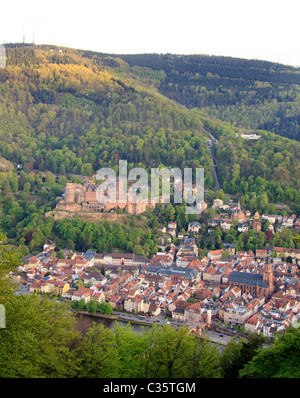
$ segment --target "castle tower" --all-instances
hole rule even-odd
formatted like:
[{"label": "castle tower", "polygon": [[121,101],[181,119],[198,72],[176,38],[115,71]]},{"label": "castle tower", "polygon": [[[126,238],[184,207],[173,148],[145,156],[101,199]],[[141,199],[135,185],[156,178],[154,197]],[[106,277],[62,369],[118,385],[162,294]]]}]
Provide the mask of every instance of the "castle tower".
[{"label": "castle tower", "polygon": [[273,281],[273,273],[272,264],[266,264],[265,272],[263,274],[263,280],[266,281],[267,284],[269,288],[268,291],[269,295],[273,292],[274,288]]},{"label": "castle tower", "polygon": [[66,183],[65,192],[65,202],[66,204],[70,203],[74,203],[75,201],[75,184],[71,183]]}]

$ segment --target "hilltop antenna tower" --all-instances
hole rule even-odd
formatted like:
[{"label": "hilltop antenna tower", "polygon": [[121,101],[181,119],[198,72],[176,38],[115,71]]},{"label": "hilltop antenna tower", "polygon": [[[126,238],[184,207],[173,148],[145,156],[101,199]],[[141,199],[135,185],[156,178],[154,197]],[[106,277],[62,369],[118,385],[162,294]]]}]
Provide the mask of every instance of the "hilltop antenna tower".
[{"label": "hilltop antenna tower", "polygon": [[33,42],[31,43],[35,44],[35,30],[33,27]]},{"label": "hilltop antenna tower", "polygon": [[24,24],[23,26],[23,45],[25,42],[25,37],[24,28]]}]

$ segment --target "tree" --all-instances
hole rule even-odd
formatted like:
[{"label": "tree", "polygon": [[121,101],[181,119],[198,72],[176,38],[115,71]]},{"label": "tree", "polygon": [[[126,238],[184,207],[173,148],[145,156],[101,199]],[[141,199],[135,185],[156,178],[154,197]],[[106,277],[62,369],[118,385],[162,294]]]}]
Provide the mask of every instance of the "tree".
[{"label": "tree", "polygon": [[84,311],[86,307],[86,304],[84,299],[82,299],[77,302],[76,300],[77,306],[77,310],[80,311]]},{"label": "tree", "polygon": [[143,250],[141,245],[135,245],[133,249],[133,253],[137,255],[141,255],[143,254]]},{"label": "tree", "polygon": [[233,378],[238,377],[240,371],[256,354],[258,349],[264,344],[265,338],[254,333],[247,332],[247,338],[239,341],[232,339],[227,345],[222,354],[220,361],[224,378]]},{"label": "tree", "polygon": [[232,221],[232,227],[235,228],[237,227],[239,222],[238,219],[234,218]]},{"label": "tree", "polygon": [[108,315],[110,315],[113,311],[113,310],[110,304],[105,302],[104,300],[103,302],[101,302],[98,306],[99,311],[103,314]]},{"label": "tree", "polygon": [[5,304],[6,312],[6,321],[9,328],[0,334],[0,373],[2,377],[18,377],[22,378],[51,377],[74,377],[77,370],[77,364],[75,352],[72,348],[73,343],[81,336],[75,331],[75,318],[70,312],[68,306],[63,304],[59,304],[46,298],[41,299],[39,296],[31,295],[22,295],[18,296],[14,296]]},{"label": "tree", "polygon": [[274,343],[269,348],[259,349],[255,356],[245,365],[244,369],[241,369],[239,373],[240,377],[277,378],[299,378],[300,376],[299,360],[300,350],[300,328],[296,329],[291,327],[285,331],[282,335],[275,336]]},{"label": "tree", "polygon": [[194,337],[195,341],[194,340],[193,350],[191,351],[190,358],[189,366],[187,368],[186,377],[193,378],[217,378],[221,377],[220,356],[217,346],[213,346],[207,339],[202,339],[200,340],[196,337]]},{"label": "tree", "polygon": [[87,303],[86,308],[86,310],[91,313],[96,313],[97,311],[97,302],[95,300],[91,300]]},{"label": "tree", "polygon": [[112,331],[100,324],[94,324],[86,333],[78,349],[77,354],[79,358],[79,365],[80,369],[77,376],[81,378],[107,378],[118,377],[119,373],[119,361],[117,349],[114,344],[114,336]]},{"label": "tree", "polygon": [[30,184],[29,182],[26,182],[23,187],[23,192],[25,193],[29,193],[30,191],[30,187],[31,189]]},{"label": "tree", "polygon": [[166,220],[172,221],[174,220],[176,211],[172,204],[170,202],[170,205],[169,203],[165,209],[165,214]]},{"label": "tree", "polygon": [[189,334],[187,327],[182,327],[176,330],[169,325],[165,325],[162,329],[155,327],[147,333],[148,342],[145,354],[146,362],[144,370],[145,373],[143,377],[177,378],[184,377],[218,377],[219,371],[218,352],[213,349],[207,341],[200,341],[196,336]]},{"label": "tree", "polygon": [[213,219],[215,216],[215,209],[211,207],[208,207],[206,211],[206,215],[208,219]]},{"label": "tree", "polygon": [[272,230],[267,230],[265,233],[266,237],[266,241],[268,242],[272,241],[273,237],[274,239],[274,234]]},{"label": "tree", "polygon": [[221,190],[216,191],[216,199],[220,199],[223,200],[225,199],[225,195],[223,189],[219,189]]},{"label": "tree", "polygon": [[81,167],[80,174],[86,176],[91,176],[93,173],[93,167],[91,163],[83,163]]},{"label": "tree", "polygon": [[46,239],[45,238],[45,237],[41,231],[40,228],[38,228],[33,232],[31,240],[29,244],[29,249],[32,251],[36,250],[42,246]]},{"label": "tree", "polygon": [[118,361],[119,369],[119,377],[124,378],[139,377],[145,377],[146,368],[147,362],[147,355],[145,352],[149,344],[148,335],[146,331],[144,333],[138,334],[133,331],[129,323],[125,327],[115,322],[114,331],[114,338],[115,336],[114,345],[116,346],[118,355],[119,363]]},{"label": "tree", "polygon": [[105,275],[105,269],[103,265],[101,267],[101,273],[104,277]]},{"label": "tree", "polygon": [[47,186],[51,187],[55,185],[55,178],[51,172],[47,172],[46,174],[45,181],[47,185]]},{"label": "tree", "polygon": [[108,246],[107,250],[110,254],[113,250],[113,245],[111,240],[108,241]]},{"label": "tree", "polygon": [[64,259],[65,257],[64,252],[62,250],[59,250],[58,254],[57,252],[57,258],[60,259]]},{"label": "tree", "polygon": [[262,213],[266,213],[268,210],[268,196],[266,192],[263,192],[262,194],[257,197],[257,200],[258,208]]},{"label": "tree", "polygon": [[14,286],[10,277],[9,273],[14,270],[17,265],[19,265],[20,260],[20,256],[7,245],[7,238],[4,233],[0,232],[0,303],[5,306],[8,301],[13,297],[14,290]]}]

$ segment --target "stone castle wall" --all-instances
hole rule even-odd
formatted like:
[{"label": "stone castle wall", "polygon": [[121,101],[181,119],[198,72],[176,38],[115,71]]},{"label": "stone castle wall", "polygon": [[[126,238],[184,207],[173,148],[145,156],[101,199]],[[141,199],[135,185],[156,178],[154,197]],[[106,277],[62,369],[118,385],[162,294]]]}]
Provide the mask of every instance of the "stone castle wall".
[{"label": "stone castle wall", "polygon": [[115,202],[110,202],[109,200],[103,204],[99,203],[97,196],[97,185],[93,184],[82,185],[75,183],[67,183],[65,189],[65,197],[64,201],[60,201],[57,205],[55,210],[62,212],[66,211],[71,212],[85,211],[92,212],[105,212],[117,209],[117,208],[124,209],[129,213],[137,215],[145,212],[148,207],[155,208],[155,203],[150,200],[140,201],[134,204],[129,201],[124,203],[120,203],[118,196],[118,185],[116,192],[117,193]]}]

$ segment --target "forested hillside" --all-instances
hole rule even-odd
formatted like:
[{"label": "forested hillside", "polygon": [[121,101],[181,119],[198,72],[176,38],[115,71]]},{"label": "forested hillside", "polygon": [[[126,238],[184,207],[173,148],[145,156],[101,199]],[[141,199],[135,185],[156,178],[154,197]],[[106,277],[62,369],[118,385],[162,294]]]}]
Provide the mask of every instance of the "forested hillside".
[{"label": "forested hillside", "polygon": [[[300,70],[292,67],[265,61],[240,59],[236,58],[198,55],[185,56],[169,54],[142,54],[140,55],[124,55],[120,56],[139,74],[143,73],[147,77],[147,70],[150,79],[159,81],[159,91],[168,97],[175,100],[189,108],[198,108],[210,116],[240,127],[251,129],[263,129],[273,132],[282,136],[300,140]],[[160,71],[160,75],[154,75],[152,71]]]},{"label": "forested hillside", "polygon": [[[273,109],[271,104],[275,101],[283,107],[291,107],[291,118],[298,118],[299,70],[282,65],[263,61],[252,61],[220,57],[162,55],[115,56],[52,46],[7,45],[7,68],[0,70],[0,155],[14,164],[21,163],[25,172],[33,170],[54,172],[61,175],[72,174],[91,175],[104,166],[117,168],[119,159],[127,159],[130,168],[136,165],[148,168],[163,165],[169,167],[205,167],[205,189],[215,189],[213,163],[207,143],[212,134],[219,140],[211,149],[217,162],[222,186],[225,192],[242,195],[244,201],[257,203],[257,195],[267,194],[267,200],[274,202],[287,202],[295,211],[299,210],[300,144],[296,141],[285,138],[266,130],[258,130],[262,125],[255,122],[255,117],[248,119],[247,127],[256,127],[249,129],[237,127],[248,114],[251,108],[260,109],[264,118],[268,113],[263,107]],[[213,118],[220,118],[219,110],[229,106],[235,108],[239,124],[232,120],[232,125]],[[278,118],[272,113],[279,125],[286,124],[286,128],[280,131],[280,135],[293,136],[286,117]],[[262,138],[257,141],[242,140],[241,132],[260,134]]]},{"label": "forested hillside", "polygon": [[268,202],[290,204],[295,211],[300,211],[300,144],[295,141],[281,137],[275,134],[261,130],[253,132],[260,135],[262,139],[254,140],[243,139],[238,131],[231,127],[207,119],[205,123],[205,128],[213,134],[218,140],[217,144],[213,147],[214,156],[218,165],[219,174],[223,189],[226,193],[239,194],[244,204],[249,205],[251,212],[259,208],[261,212],[268,212]]},{"label": "forested hillside", "polygon": [[11,161],[24,164],[32,163],[34,168],[60,173],[69,173],[90,175],[103,166],[113,167],[118,164],[118,159],[127,159],[129,164],[141,164],[147,167],[156,167],[161,164],[183,167],[202,166],[206,171],[206,183],[213,187],[212,164],[206,142],[208,137],[200,117],[193,114],[183,107],[146,88],[137,81],[119,78],[117,74],[107,66],[111,58],[94,63],[83,57],[75,50],[64,50],[63,55],[56,50],[25,47],[7,48],[8,61],[6,69],[0,71],[0,91],[1,95],[0,110],[2,115],[0,124],[1,140],[0,154]]}]

